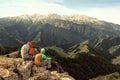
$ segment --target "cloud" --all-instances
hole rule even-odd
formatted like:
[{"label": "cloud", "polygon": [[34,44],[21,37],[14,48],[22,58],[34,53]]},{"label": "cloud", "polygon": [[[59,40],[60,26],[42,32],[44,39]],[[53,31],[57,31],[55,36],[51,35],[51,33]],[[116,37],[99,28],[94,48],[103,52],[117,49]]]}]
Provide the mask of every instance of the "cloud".
[{"label": "cloud", "polygon": [[[19,1],[11,0],[11,1],[9,0],[9,2],[5,2],[0,5],[0,15],[1,13],[0,17],[13,16],[15,16],[25,14],[31,14],[29,15],[37,13],[38,14],[50,14],[54,13],[62,15],[67,15],[76,14],[87,15],[91,17],[98,18],[98,19],[107,21],[116,23],[120,24],[120,15],[119,15],[120,13],[119,8],[120,10],[120,6],[117,6],[119,5],[112,7],[114,6],[110,7],[106,7],[102,8],[104,7],[98,8],[100,7],[80,8],[73,8],[75,9],[71,8],[65,6],[67,5],[62,5],[58,3],[63,3],[68,0],[17,0]],[[102,1],[100,0],[95,0],[98,1]]]},{"label": "cloud", "polygon": [[[16,17],[16,15],[25,14],[36,14],[34,13],[43,14],[48,14],[53,13],[66,15],[69,14],[74,14],[78,12],[77,10],[71,9],[66,7],[59,4],[53,3],[51,1],[51,3],[40,0],[39,2],[31,0],[29,0],[29,2],[26,0],[27,1],[22,2],[24,1],[19,2],[15,2],[13,5],[12,2],[9,4],[7,3],[1,6],[2,8],[0,11],[3,17],[4,16],[11,16],[15,15]],[[51,0],[54,2],[55,1],[56,2],[59,0]],[[9,15],[8,13],[9,11]]]},{"label": "cloud", "polygon": [[91,8],[84,11],[80,11],[81,14],[87,15],[91,17],[98,18],[98,19],[106,21],[115,23],[120,24],[120,14],[119,16],[120,12],[120,9],[119,11],[120,7],[113,7],[111,8]]},{"label": "cloud", "polygon": [[42,0],[42,1],[54,3],[64,3],[66,1],[64,0]]},{"label": "cloud", "polygon": [[[23,10],[25,14],[33,14],[37,13],[42,14],[48,14],[52,13],[61,14],[70,14],[77,13],[77,11],[73,9],[70,9],[64,6],[54,3],[44,2],[42,1],[38,3],[36,2],[32,2],[26,3],[26,1],[23,5],[22,3],[23,8],[22,6],[23,9],[21,10]],[[56,0],[56,1],[57,1],[58,0]]]}]

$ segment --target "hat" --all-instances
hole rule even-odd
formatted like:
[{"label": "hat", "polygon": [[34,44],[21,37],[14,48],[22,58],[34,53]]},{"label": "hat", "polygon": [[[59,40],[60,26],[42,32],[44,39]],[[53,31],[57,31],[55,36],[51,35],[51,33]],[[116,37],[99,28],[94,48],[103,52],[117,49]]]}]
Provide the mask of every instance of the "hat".
[{"label": "hat", "polygon": [[32,42],[27,42],[27,46],[28,44],[31,48],[32,46]]},{"label": "hat", "polygon": [[45,48],[42,48],[41,50],[41,54],[45,54]]}]

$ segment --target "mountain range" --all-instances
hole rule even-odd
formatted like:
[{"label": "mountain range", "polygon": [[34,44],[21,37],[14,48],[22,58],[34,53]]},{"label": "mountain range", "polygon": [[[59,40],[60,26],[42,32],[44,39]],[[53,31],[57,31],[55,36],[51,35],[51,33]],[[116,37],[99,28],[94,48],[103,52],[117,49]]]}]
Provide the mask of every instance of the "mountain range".
[{"label": "mountain range", "polygon": [[81,15],[70,15],[72,16],[62,15],[53,14],[45,15],[40,15],[37,14],[33,15],[24,15],[13,17],[0,18],[0,45],[5,46],[20,46],[28,41],[31,41],[35,44],[33,45],[42,46],[60,45],[69,44],[74,44],[79,43],[85,40],[96,39],[102,38],[106,38],[112,36],[119,36],[120,32],[120,25],[110,23],[93,18],[87,16]]}]

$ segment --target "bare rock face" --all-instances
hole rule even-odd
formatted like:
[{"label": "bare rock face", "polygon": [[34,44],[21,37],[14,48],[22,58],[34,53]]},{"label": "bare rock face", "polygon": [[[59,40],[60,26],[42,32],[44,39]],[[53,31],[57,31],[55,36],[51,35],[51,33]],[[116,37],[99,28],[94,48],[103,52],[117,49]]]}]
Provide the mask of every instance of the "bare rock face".
[{"label": "bare rock face", "polygon": [[6,55],[7,57],[14,58],[18,57],[19,54],[18,53],[20,52],[16,51],[11,53],[10,53]]},{"label": "bare rock face", "polygon": [[28,80],[50,80],[50,71],[46,70],[46,68],[45,67],[41,67],[37,66],[34,65],[32,69],[32,76],[31,74],[32,78],[31,76]]},{"label": "bare rock face", "polygon": [[2,78],[8,77],[10,73],[9,72],[7,69],[1,68],[0,69],[0,76],[4,77]]},{"label": "bare rock face", "polygon": [[33,64],[33,61],[23,61],[22,59],[12,58],[0,57],[0,80],[76,80],[67,74],[69,73],[59,73],[56,71],[50,71],[45,68],[47,67],[40,67]]},{"label": "bare rock face", "polygon": [[13,72],[10,72],[9,76],[4,78],[4,80],[19,80],[19,78],[17,74]]},{"label": "bare rock face", "polygon": [[56,72],[58,71],[52,71],[51,74],[51,80],[76,80],[70,76],[69,76],[67,72],[61,73]]},{"label": "bare rock face", "polygon": [[24,61],[20,58],[9,58],[1,56],[0,57],[0,68],[3,68],[7,69],[16,67],[16,65]]},{"label": "bare rock face", "polygon": [[22,62],[22,63],[17,65],[17,69],[19,74],[20,75],[22,80],[26,80],[30,77],[31,71],[31,70],[33,63],[32,61],[26,61]]},{"label": "bare rock face", "polygon": [[[12,71],[8,69],[2,68],[0,68],[0,75],[3,79],[4,80],[18,80],[18,75]],[[1,78],[0,80],[2,80]]]}]

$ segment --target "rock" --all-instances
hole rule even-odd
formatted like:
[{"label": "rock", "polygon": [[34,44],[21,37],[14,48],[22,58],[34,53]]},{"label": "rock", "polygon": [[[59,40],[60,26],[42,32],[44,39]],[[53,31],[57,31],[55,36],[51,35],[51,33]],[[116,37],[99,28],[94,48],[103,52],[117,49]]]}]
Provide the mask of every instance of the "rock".
[{"label": "rock", "polygon": [[13,72],[10,72],[9,76],[4,78],[4,80],[19,80],[19,78],[17,74]]},{"label": "rock", "polygon": [[49,80],[50,76],[50,72],[47,70],[43,72],[38,74],[39,75],[38,80]]},{"label": "rock", "polygon": [[0,68],[0,76],[5,80],[18,80],[18,75],[12,71],[7,70],[9,69]]},{"label": "rock", "polygon": [[13,67],[14,67],[18,64],[24,61],[20,58],[9,58],[1,56],[0,57],[0,68],[4,68],[7,69]]},{"label": "rock", "polygon": [[2,78],[8,77],[10,73],[7,69],[1,68],[0,69],[0,76],[4,77]]},{"label": "rock", "polygon": [[20,76],[21,76],[22,80],[26,80],[30,77],[31,71],[31,70],[33,63],[32,61],[25,61],[21,63],[22,64],[17,65],[17,69]]},{"label": "rock", "polygon": [[33,66],[33,61],[23,61],[22,59],[18,58],[14,58],[0,57],[0,80],[76,80],[74,79],[65,72],[66,73],[59,73],[56,71],[50,71],[45,68],[47,67],[41,67],[34,65]]},{"label": "rock", "polygon": [[19,54],[18,53],[20,52],[16,51],[11,53],[10,53],[6,55],[7,57],[14,58],[18,57]]},{"label": "rock", "polygon": [[37,73],[41,73],[47,70],[46,69],[45,67],[41,67],[34,65],[32,68],[32,76],[33,76]]},{"label": "rock", "polygon": [[69,73],[63,72],[65,73],[59,73],[56,71],[52,71],[51,74],[51,79],[54,80],[76,80],[67,74]]},{"label": "rock", "polygon": [[41,67],[34,65],[32,69],[32,76],[31,74],[32,78],[31,76],[28,80],[50,80],[50,71],[46,70],[46,68],[45,67]]}]

